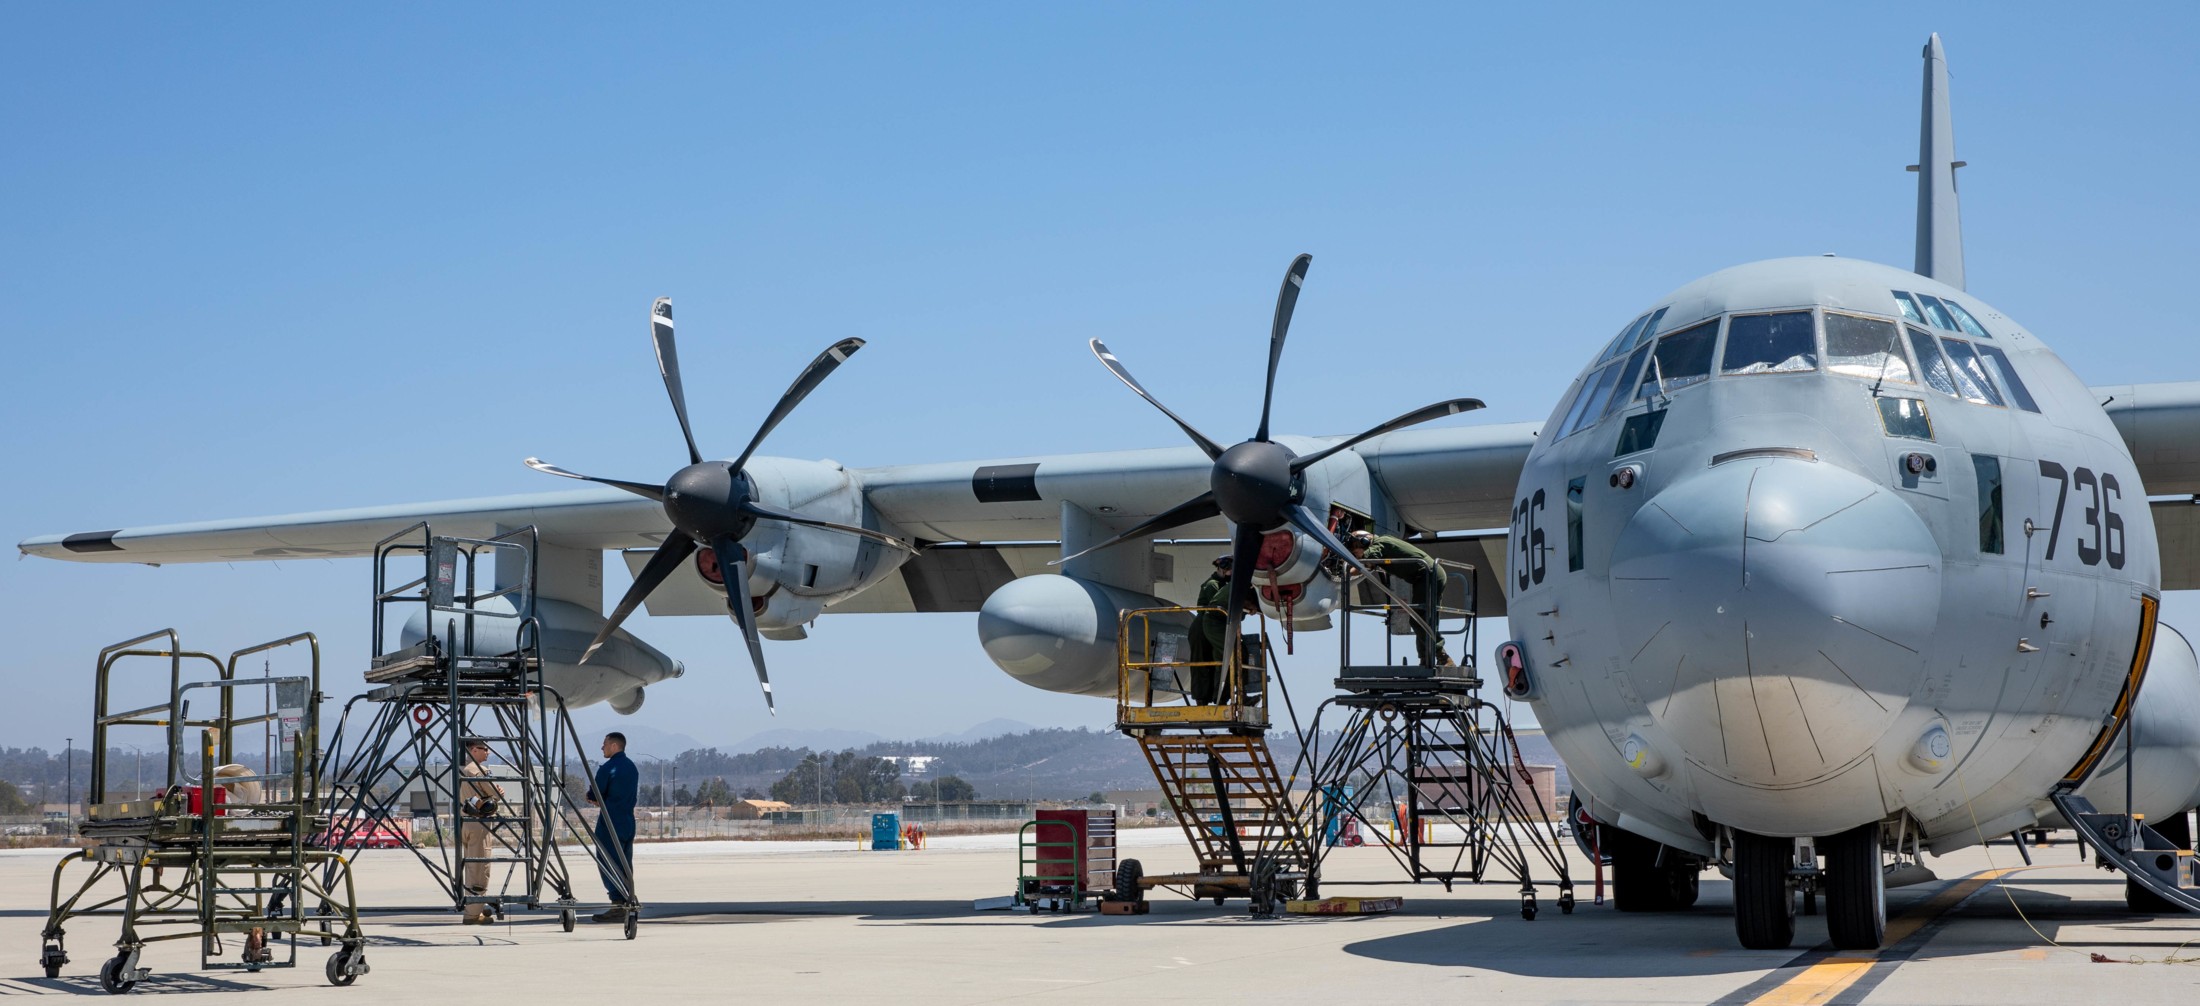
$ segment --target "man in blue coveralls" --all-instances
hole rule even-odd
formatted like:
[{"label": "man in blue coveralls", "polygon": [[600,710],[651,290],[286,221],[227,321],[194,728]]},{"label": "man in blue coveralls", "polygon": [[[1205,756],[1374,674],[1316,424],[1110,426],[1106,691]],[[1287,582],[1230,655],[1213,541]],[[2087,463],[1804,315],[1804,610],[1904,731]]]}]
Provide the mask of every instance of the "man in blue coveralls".
[{"label": "man in blue coveralls", "polygon": [[602,744],[603,762],[598,766],[588,800],[601,808],[593,834],[604,859],[600,871],[612,907],[593,916],[595,922],[625,922],[627,914],[626,904],[633,902],[632,887],[633,846],[636,827],[635,812],[638,796],[638,767],[625,755],[626,737],[618,731],[605,734]]}]

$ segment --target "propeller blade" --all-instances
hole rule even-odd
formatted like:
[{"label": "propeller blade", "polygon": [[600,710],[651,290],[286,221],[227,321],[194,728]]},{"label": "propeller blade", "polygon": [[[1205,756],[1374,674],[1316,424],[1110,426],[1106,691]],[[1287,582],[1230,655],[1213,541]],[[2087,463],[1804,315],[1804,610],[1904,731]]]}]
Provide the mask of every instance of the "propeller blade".
[{"label": "propeller blade", "polygon": [[1255,594],[1254,569],[1266,534],[1248,524],[1240,524],[1233,527],[1232,542],[1233,563],[1227,611],[1234,615],[1240,615],[1249,608]]},{"label": "propeller blade", "polygon": [[[1433,637],[1435,633],[1413,604],[1391,588],[1382,578],[1378,577],[1346,548],[1314,513],[1303,506],[1294,506],[1286,514],[1291,523],[1313,538],[1353,568],[1392,600],[1394,604],[1403,609],[1414,622]],[[1351,589],[1348,582],[1342,589]]]},{"label": "propeller blade", "polygon": [[1375,437],[1446,416],[1483,408],[1484,404],[1479,399],[1461,398],[1433,404],[1398,417],[1345,440],[1305,456],[1294,458],[1290,463],[1290,471],[1295,474],[1334,455]]},{"label": "propeller blade", "polygon": [[770,432],[828,376],[866,343],[861,338],[847,338],[827,348],[807,366],[783,395],[732,466],[734,471],[740,471]]},{"label": "propeller blade", "polygon": [[1143,387],[1128,371],[1114,354],[1098,339],[1091,339],[1090,348],[1108,370],[1128,387],[1155,407],[1179,426],[1211,460],[1219,458],[1223,451],[1213,440],[1197,430],[1169,409]]},{"label": "propeller blade", "polygon": [[1099,550],[1136,539],[1150,537],[1161,532],[1220,515],[1219,507],[1210,491],[1143,522],[1100,543],[1091,546],[1069,556],[1050,561],[1047,565],[1054,566],[1064,564]]},{"label": "propeller blade", "polygon": [[733,537],[722,537],[712,543],[728,586],[727,600],[729,613],[737,624],[747,645],[769,712],[776,717],[776,708],[763,655],[751,600],[746,586],[750,572],[746,549]]},{"label": "propeller blade", "polygon": [[691,539],[675,531],[658,549],[627,591],[581,657],[579,663],[586,663],[653,590],[696,551],[698,545]]},{"label": "propeller blade", "polygon": [[[1232,534],[1232,549],[1233,563],[1226,603],[1226,633],[1222,659],[1224,670],[1221,690],[1226,693],[1234,687],[1242,688],[1243,678],[1248,672],[1240,662],[1243,615],[1252,606],[1255,589],[1253,582],[1254,564],[1258,558],[1265,535],[1249,525],[1235,525]],[[1198,702],[1220,704],[1228,699],[1228,694],[1197,698]],[[1238,679],[1232,682],[1228,672],[1233,666],[1239,669]]]},{"label": "propeller blade", "polygon": [[664,489],[659,486],[627,481],[588,476],[566,470],[533,457],[523,459],[527,466],[537,471],[557,476],[612,486],[660,502],[664,500]]},{"label": "propeller blade", "polygon": [[1300,254],[1292,262],[1281,285],[1275,310],[1266,382],[1264,389],[1263,409],[1258,430],[1252,439],[1265,442],[1269,438],[1271,405],[1276,375],[1295,306],[1311,261],[1311,254]]},{"label": "propeller blade", "polygon": [[685,403],[683,385],[678,364],[671,302],[669,298],[659,297],[653,303],[651,314],[651,335],[660,371],[682,430],[690,456],[690,463],[700,463],[703,459],[693,435]]},{"label": "propeller blade", "polygon": [[917,550],[907,542],[882,532],[814,517],[748,500],[743,506],[744,511],[760,518],[776,520],[837,531],[876,541],[888,546],[915,554]]}]

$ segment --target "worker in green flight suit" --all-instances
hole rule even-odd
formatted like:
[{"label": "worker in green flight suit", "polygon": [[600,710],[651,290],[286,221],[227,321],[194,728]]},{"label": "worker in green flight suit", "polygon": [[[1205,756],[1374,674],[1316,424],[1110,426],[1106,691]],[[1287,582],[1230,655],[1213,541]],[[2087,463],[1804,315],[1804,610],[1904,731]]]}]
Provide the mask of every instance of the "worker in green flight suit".
[{"label": "worker in green flight suit", "polygon": [[1436,560],[1425,551],[1397,537],[1362,531],[1353,531],[1345,540],[1348,550],[1372,569],[1407,587],[1407,596],[1428,626],[1415,625],[1416,647],[1419,660],[1425,666],[1447,665],[1452,662],[1443,649],[1442,641],[1430,631],[1436,625],[1444,586],[1442,570]]},{"label": "worker in green flight suit", "polygon": [[1231,619],[1222,611],[1228,606],[1230,581],[1234,561],[1231,555],[1225,554],[1213,560],[1214,571],[1200,586],[1196,603],[1198,607],[1217,609],[1200,611],[1194,616],[1190,636],[1190,676],[1191,698],[1195,704],[1211,705],[1220,703],[1224,668],[1223,661]]}]

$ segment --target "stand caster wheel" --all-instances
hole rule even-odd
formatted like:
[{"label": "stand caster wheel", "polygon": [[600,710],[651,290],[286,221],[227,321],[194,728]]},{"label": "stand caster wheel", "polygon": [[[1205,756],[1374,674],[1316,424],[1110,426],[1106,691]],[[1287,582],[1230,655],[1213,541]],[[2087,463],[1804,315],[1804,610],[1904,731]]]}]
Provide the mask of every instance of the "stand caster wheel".
[{"label": "stand caster wheel", "polygon": [[1521,917],[1527,921],[1533,921],[1538,913],[1538,909],[1535,895],[1523,895],[1521,903]]},{"label": "stand caster wheel", "polygon": [[122,954],[108,960],[100,969],[99,978],[101,986],[107,993],[117,995],[126,994],[133,990],[137,982],[136,978],[125,980],[124,976],[129,964],[129,955]]},{"label": "stand caster wheel", "polygon": [[1570,887],[1561,890],[1557,902],[1562,914],[1568,915],[1572,914],[1575,906],[1574,894]]},{"label": "stand caster wheel", "polygon": [[577,914],[575,910],[566,909],[559,912],[559,920],[562,931],[568,933],[574,932],[577,924]]},{"label": "stand caster wheel", "polygon": [[363,971],[355,972],[353,966],[363,954],[363,948],[356,945],[346,945],[329,956],[325,966],[325,976],[331,985],[342,987],[351,986]]},{"label": "stand caster wheel", "polygon": [[51,979],[58,978],[64,965],[68,964],[68,956],[58,946],[50,944],[45,947],[41,956],[41,964],[46,978]]},{"label": "stand caster wheel", "polygon": [[639,909],[630,909],[627,914],[624,923],[623,933],[626,940],[634,940],[638,934]]}]

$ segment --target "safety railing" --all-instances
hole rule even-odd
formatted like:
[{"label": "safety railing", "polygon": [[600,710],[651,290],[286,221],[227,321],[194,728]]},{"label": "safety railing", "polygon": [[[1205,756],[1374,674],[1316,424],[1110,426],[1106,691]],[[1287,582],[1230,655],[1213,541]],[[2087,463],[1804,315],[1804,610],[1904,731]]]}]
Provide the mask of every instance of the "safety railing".
[{"label": "safety railing", "polygon": [[1237,652],[1193,652],[1203,617],[1227,619],[1226,611],[1217,607],[1161,607],[1125,611],[1120,615],[1118,635],[1118,726],[1123,727],[1175,724],[1263,727],[1267,724],[1268,654],[1265,633],[1246,635],[1226,630],[1223,651],[1235,640]]}]

